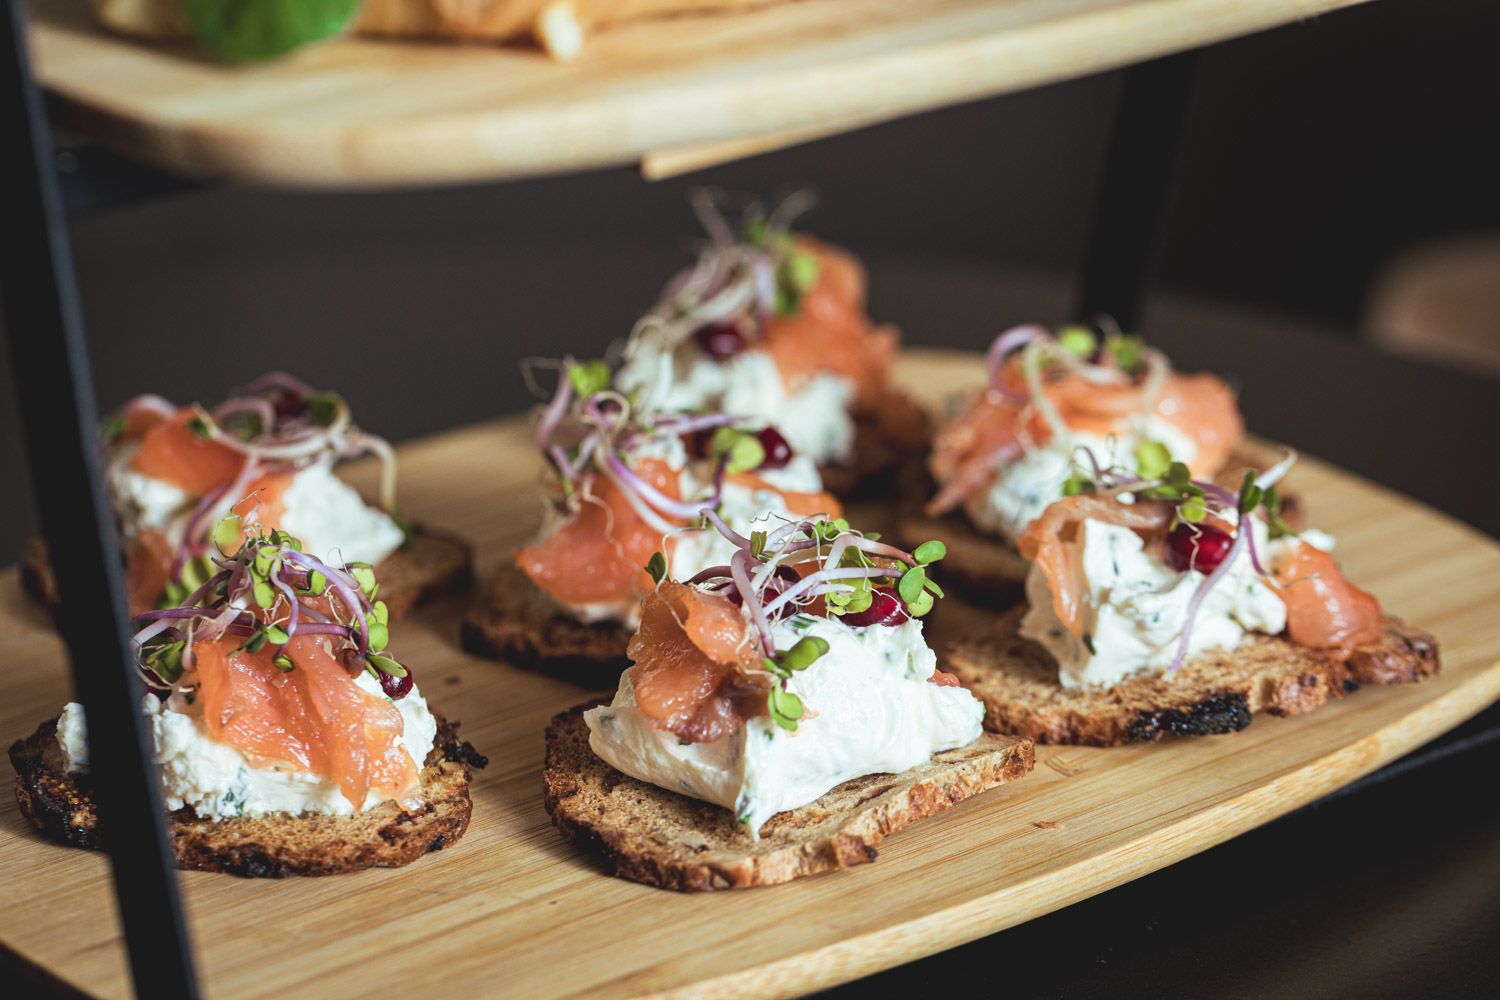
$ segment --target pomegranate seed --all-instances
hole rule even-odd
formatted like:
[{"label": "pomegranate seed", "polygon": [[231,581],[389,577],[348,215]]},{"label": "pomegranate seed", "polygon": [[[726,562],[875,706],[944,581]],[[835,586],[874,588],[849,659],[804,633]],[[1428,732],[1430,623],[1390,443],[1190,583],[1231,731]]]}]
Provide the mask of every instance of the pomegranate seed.
[{"label": "pomegranate seed", "polygon": [[411,690],[414,684],[412,672],[407,667],[407,674],[403,677],[397,677],[381,672],[378,677],[381,688],[385,695],[393,700],[399,700],[407,695]]},{"label": "pomegranate seed", "polygon": [[771,426],[767,426],[757,433],[757,439],[763,448],[765,457],[760,467],[766,469],[780,469],[785,467],[795,455],[789,443],[777,429]]},{"label": "pomegranate seed", "polygon": [[871,593],[872,599],[870,606],[865,611],[843,615],[842,619],[845,624],[856,627],[876,625],[897,626],[908,620],[909,616],[903,603],[891,588],[874,588]]},{"label": "pomegranate seed", "polygon": [[1220,566],[1233,544],[1233,536],[1220,528],[1205,524],[1194,525],[1180,521],[1167,536],[1167,562],[1180,573],[1192,569],[1206,574],[1211,573]]},{"label": "pomegranate seed", "polygon": [[710,324],[698,329],[694,334],[694,338],[704,351],[716,360],[725,360],[738,354],[744,348],[745,338],[742,332],[737,326],[730,324]]}]

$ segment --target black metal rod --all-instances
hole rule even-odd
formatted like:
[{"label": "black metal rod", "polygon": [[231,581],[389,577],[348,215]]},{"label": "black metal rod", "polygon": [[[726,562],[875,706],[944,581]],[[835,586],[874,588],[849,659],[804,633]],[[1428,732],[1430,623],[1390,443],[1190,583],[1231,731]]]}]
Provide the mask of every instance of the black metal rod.
[{"label": "black metal rod", "polygon": [[50,132],[38,87],[30,73],[23,0],[7,0],[0,59],[0,176],[7,177],[4,222],[0,227],[0,294],[39,518],[48,544],[62,600],[60,623],[89,730],[92,789],[112,861],[115,889],[138,997],[195,997],[197,992],[192,955],[183,917],[150,733],[140,710],[143,691],[131,651],[119,539],[104,483],[95,399],[67,225],[53,168]]},{"label": "black metal rod", "polygon": [[1189,51],[1133,66],[1126,70],[1097,200],[1092,233],[1085,263],[1077,317],[1086,320],[1099,315],[1109,315],[1125,331],[1139,327],[1142,305],[1158,266],[1182,142],[1188,122],[1199,52]]}]

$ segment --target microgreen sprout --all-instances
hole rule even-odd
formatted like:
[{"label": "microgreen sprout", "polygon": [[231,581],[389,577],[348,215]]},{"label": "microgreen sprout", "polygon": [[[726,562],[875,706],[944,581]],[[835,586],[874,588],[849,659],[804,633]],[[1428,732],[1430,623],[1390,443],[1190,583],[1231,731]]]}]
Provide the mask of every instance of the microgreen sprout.
[{"label": "microgreen sprout", "polygon": [[305,553],[301,541],[281,530],[252,530],[232,554],[221,551],[209,559],[209,574],[195,587],[172,605],[136,616],[134,643],[143,671],[156,688],[176,686],[191,663],[193,643],[229,636],[240,639],[236,649],[253,655],[273,646],[272,663],[285,672],[296,668],[291,644],[299,635],[322,638],[350,669],[363,669],[379,680],[380,676],[407,677],[406,668],[389,653],[389,610],[377,596],[380,587],[370,566],[358,563],[335,567]]},{"label": "microgreen sprout", "polygon": [[736,548],[729,564],[707,568],[686,582],[705,590],[735,597],[751,626],[766,670],[775,678],[766,705],[773,722],[785,729],[794,731],[803,711],[800,699],[788,688],[793,674],[808,667],[827,652],[827,642],[816,636],[803,636],[787,650],[777,650],[772,623],[781,618],[810,613],[820,601],[826,614],[836,617],[857,614],[871,608],[873,588],[894,588],[908,617],[922,617],[944,593],[928,574],[931,567],[947,555],[941,541],[928,541],[910,553],[852,529],[844,518],[792,521],[768,531],[754,531],[748,538],[731,529],[716,513],[708,512],[706,518]]},{"label": "microgreen sprout", "polygon": [[[336,393],[317,390],[288,374],[274,372],[262,376],[211,410],[193,405],[184,424],[192,434],[240,454],[242,461],[236,477],[203,495],[189,515],[181,543],[173,559],[165,600],[173,603],[201,583],[213,548],[227,552],[237,545],[257,503],[254,499],[234,505],[235,517],[222,517],[233,498],[245,496],[251,484],[267,475],[292,472],[318,462],[376,454],[382,463],[380,502],[387,512],[395,510],[395,454],[388,443],[353,426],[346,401]],[[178,409],[161,397],[148,395],[132,399],[106,422],[106,442],[115,444],[138,417],[148,417],[154,423],[178,418]]]},{"label": "microgreen sprout", "polygon": [[1136,474],[1120,468],[1101,468],[1089,449],[1082,449],[1089,467],[1088,473],[1077,467],[1060,490],[1065,497],[1090,492],[1113,497],[1164,501],[1172,505],[1171,516],[1164,526],[1168,531],[1180,524],[1198,525],[1210,518],[1233,526],[1233,542],[1217,566],[1205,576],[1189,602],[1177,651],[1166,673],[1171,677],[1181,666],[1188,652],[1194,622],[1206,596],[1227,574],[1241,551],[1247,553],[1255,573],[1273,587],[1278,585],[1260,559],[1251,520],[1258,510],[1267,524],[1270,539],[1296,534],[1280,517],[1282,501],[1276,486],[1297,459],[1292,452],[1265,472],[1246,470],[1238,491],[1231,491],[1212,482],[1194,480],[1186,464],[1172,459],[1166,447],[1157,442],[1145,442],[1136,448]]},{"label": "microgreen sprout", "polygon": [[[765,450],[755,434],[739,429],[739,419],[723,414],[646,412],[629,397],[611,388],[609,369],[604,361],[579,361],[569,358],[562,359],[556,389],[537,421],[535,443],[554,469],[566,504],[576,511],[597,475],[614,483],[644,522],[665,534],[701,517],[703,510],[716,508],[721,501],[723,480],[726,473],[753,471],[765,461]],[[649,445],[665,445],[673,439],[687,440],[698,434],[708,434],[710,457],[714,463],[714,481],[708,496],[680,499],[657,488],[630,465],[629,453]]]}]

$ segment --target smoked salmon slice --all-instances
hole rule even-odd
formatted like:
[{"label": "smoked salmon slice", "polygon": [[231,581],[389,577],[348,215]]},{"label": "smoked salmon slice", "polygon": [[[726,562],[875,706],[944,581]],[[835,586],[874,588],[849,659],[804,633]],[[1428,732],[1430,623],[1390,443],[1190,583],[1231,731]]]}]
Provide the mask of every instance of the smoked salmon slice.
[{"label": "smoked salmon slice", "polygon": [[864,271],[853,256],[809,239],[799,239],[798,247],[818,260],[818,277],[802,296],[795,314],[773,318],[763,333],[762,348],[770,355],[789,390],[795,391],[820,372],[847,378],[855,387],[855,404],[866,408],[877,404],[886,391],[889,370],[898,346],[898,335],[893,328],[872,326],[864,310]]},{"label": "smoked salmon slice", "polygon": [[[990,390],[980,394],[966,412],[945,427],[935,439],[930,468],[944,487],[928,508],[929,514],[940,515],[986,487],[992,480],[1000,463],[1023,444],[1041,446],[1053,438],[1053,429],[1029,401]],[[1199,449],[1188,466],[1195,476],[1212,476],[1223,466],[1243,436],[1244,426],[1232,391],[1223,381],[1210,374],[1169,374],[1152,412],[1192,439]],[[1072,371],[1048,374],[1042,389],[1064,425],[1073,431],[1105,437],[1123,431],[1128,421],[1142,414],[1142,384],[1097,384]],[[1012,360],[1002,370],[1002,380],[1011,393],[1024,395],[1025,379],[1021,376],[1019,360]]]},{"label": "smoked salmon slice", "polygon": [[233,481],[243,467],[245,456],[220,442],[203,438],[194,433],[188,425],[194,414],[191,409],[182,409],[172,420],[162,420],[149,427],[141,436],[140,445],[130,460],[130,467],[142,475],[170,483],[193,495],[202,496]]},{"label": "smoked salmon slice", "polygon": [[[575,605],[629,601],[652,585],[643,567],[662,546],[662,533],[645,522],[611,479],[596,474],[576,511],[551,536],[515,552],[516,563],[538,587],[562,602]],[[635,473],[662,493],[680,500],[680,478],[664,460],[644,459],[632,468]]]},{"label": "smoked salmon slice", "polygon": [[146,529],[137,534],[127,554],[127,589],[130,615],[135,615],[156,608],[170,579],[176,548],[161,531]]},{"label": "smoked salmon slice", "polygon": [[1299,645],[1336,650],[1346,654],[1355,647],[1378,641],[1383,629],[1383,613],[1377,598],[1348,582],[1330,553],[1304,542],[1298,545],[1290,557],[1277,566],[1273,574],[1280,586],[1276,591],[1286,605],[1288,638]]},{"label": "smoked salmon slice", "polygon": [[397,741],[403,734],[402,715],[391,700],[363,690],[321,638],[296,636],[286,649],[296,667],[283,673],[272,661],[276,649],[268,644],[255,653],[237,650],[238,640],[228,636],[195,644],[193,669],[203,707],[204,723],[212,737],[239,751],[254,768],[287,767],[313,773],[337,783],[344,798],[361,811],[371,790],[410,808],[421,804],[419,766]]},{"label": "smoked salmon slice", "polygon": [[627,654],[632,661],[631,678],[639,711],[659,726],[691,742],[712,742],[734,731],[748,719],[764,713],[770,674],[754,672],[760,660],[759,648],[748,635],[742,611],[726,597],[667,580],[644,599],[640,629],[628,644]]}]

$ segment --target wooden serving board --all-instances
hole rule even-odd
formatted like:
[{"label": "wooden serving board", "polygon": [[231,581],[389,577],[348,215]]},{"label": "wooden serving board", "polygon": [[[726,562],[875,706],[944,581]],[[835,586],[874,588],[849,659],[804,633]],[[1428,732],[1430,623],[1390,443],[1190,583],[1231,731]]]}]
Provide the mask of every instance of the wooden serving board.
[{"label": "wooden serving board", "polygon": [[[1442,645],[1444,672],[1424,685],[1364,690],[1301,719],[1259,718],[1240,734],[1121,749],[1038,748],[1036,772],[889,838],[876,863],[769,889],[686,896],[616,880],[553,831],[543,810],[539,772],[548,718],[588,693],[548,677],[465,655],[455,643],[462,601],[429,610],[397,630],[394,641],[432,703],[464,723],[464,733],[491,761],[474,786],[474,823],[462,843],[404,869],[274,883],[195,872],[183,876],[201,968],[210,997],[566,995],[788,995],[838,983],[992,933],[1153,871],[1275,818],[1399,756],[1472,715],[1500,695],[1500,545],[1441,515],[1310,458],[1292,473],[1316,523],[1338,535],[1341,562],[1354,580],[1379,594],[1390,610],[1436,633]],[[127,977],[105,857],[49,844],[31,831],[7,795],[0,805],[0,942],[15,958],[92,995],[127,996]],[[408,511],[427,522],[466,530],[478,542],[483,570],[494,566],[533,529],[536,467],[524,421],[513,419],[456,431],[402,448],[402,491]],[[44,615],[21,597],[13,570],[5,572],[0,594],[0,735],[19,738],[63,705],[69,688],[60,645]],[[976,356],[921,352],[901,362],[900,380],[928,400],[980,380]],[[944,601],[931,622],[938,641],[984,615]]]},{"label": "wooden serving board", "polygon": [[946,105],[1072,78],[1306,19],[1364,0],[802,0],[745,12],[660,19],[602,31],[572,63],[557,63],[530,46],[457,45],[350,39],[305,49],[284,60],[256,66],[221,65],[186,46],[154,46],[114,37],[95,25],[83,0],[31,0],[38,77],[58,98],[67,124],[128,154],[182,173],[292,185],[375,186],[487,180],[648,161],[657,176]]}]

